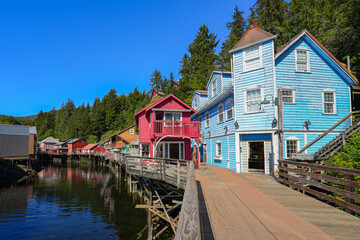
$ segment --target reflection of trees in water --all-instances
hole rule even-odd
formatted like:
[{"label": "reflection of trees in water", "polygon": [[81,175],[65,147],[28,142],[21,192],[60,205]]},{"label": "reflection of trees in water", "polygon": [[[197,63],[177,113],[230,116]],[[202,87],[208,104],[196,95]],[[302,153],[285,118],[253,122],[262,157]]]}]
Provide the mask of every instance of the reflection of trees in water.
[{"label": "reflection of trees in water", "polygon": [[[19,187],[14,187],[0,190],[0,219],[2,219],[9,218],[13,213],[18,212],[25,212],[28,208],[28,199],[32,197],[33,195],[33,186],[17,186]],[[17,216],[20,217],[25,218],[25,215],[21,215]]]}]

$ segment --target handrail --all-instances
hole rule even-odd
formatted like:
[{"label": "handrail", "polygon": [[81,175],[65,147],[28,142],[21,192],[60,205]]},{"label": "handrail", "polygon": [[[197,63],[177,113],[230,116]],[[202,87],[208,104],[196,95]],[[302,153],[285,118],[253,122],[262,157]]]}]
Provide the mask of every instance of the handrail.
[{"label": "handrail", "polygon": [[322,134],[320,135],[314,140],[305,146],[300,150],[297,152],[295,153],[298,154],[302,152],[308,148],[320,139],[326,135],[335,128],[343,122],[348,118],[355,113],[358,113],[353,111],[351,112],[341,120],[329,129]]},{"label": "handrail", "polygon": [[175,240],[179,240],[186,239],[196,240],[201,239],[200,226],[199,206],[198,197],[197,184],[196,186],[194,164],[191,160],[187,176],[186,186],[185,190],[178,224],[176,231]]}]

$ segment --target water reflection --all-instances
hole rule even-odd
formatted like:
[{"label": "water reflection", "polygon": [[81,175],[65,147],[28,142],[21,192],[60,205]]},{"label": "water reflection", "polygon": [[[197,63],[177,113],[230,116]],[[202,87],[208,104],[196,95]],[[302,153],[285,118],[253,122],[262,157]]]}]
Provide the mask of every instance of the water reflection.
[{"label": "water reflection", "polygon": [[112,174],[106,169],[83,164],[84,165],[50,165],[40,172],[31,185],[0,189],[0,239],[72,239],[76,238],[83,239],[105,239],[109,238],[128,239],[146,239],[144,235],[138,236],[146,224],[146,212],[142,209],[135,209],[136,202],[133,197],[128,194],[125,183]]}]

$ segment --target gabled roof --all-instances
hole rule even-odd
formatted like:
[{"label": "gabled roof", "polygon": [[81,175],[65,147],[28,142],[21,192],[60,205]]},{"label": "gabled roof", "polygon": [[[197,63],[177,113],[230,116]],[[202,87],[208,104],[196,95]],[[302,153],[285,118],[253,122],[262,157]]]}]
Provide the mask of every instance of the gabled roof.
[{"label": "gabled roof", "polygon": [[244,34],[238,43],[229,51],[230,53],[235,52],[240,50],[260,43],[266,41],[273,39],[276,39],[276,35],[274,35],[261,29],[261,28],[256,25],[255,20],[253,24],[248,29]]},{"label": "gabled roof", "polygon": [[[135,127],[135,124],[134,124],[130,126],[124,129],[123,129],[116,133],[110,136],[109,137],[109,138],[112,137],[116,135],[118,135],[122,133],[131,128]],[[126,140],[122,138],[122,139],[126,141]],[[121,138],[120,135],[119,137]]]},{"label": "gabled roof", "polygon": [[56,139],[50,136],[51,137],[48,137],[45,139],[39,142],[40,143],[58,143],[59,141],[59,139]]},{"label": "gabled roof", "polygon": [[82,150],[90,150],[98,145],[98,143],[92,143],[94,144],[89,144],[82,148]]},{"label": "gabled roof", "polygon": [[195,90],[195,92],[197,92],[201,95],[207,95],[208,93],[208,91],[206,90]]},{"label": "gabled roof", "polygon": [[212,105],[223,99],[225,97],[232,92],[233,92],[233,86],[230,87],[230,88],[217,98],[212,101],[212,102],[207,104],[198,111],[191,116],[191,117],[199,115],[201,113]]},{"label": "gabled roof", "polygon": [[140,113],[149,111],[150,110],[158,105],[163,102],[166,101],[171,98],[175,100],[185,107],[186,108],[187,108],[192,111],[191,112],[195,113],[196,111],[185,103],[178,98],[172,94],[171,94],[166,97],[162,98],[160,98],[154,102],[150,104],[138,112],[134,115],[137,120],[137,117]]},{"label": "gabled roof", "polygon": [[222,75],[223,74],[231,74],[229,75],[233,74],[229,71],[215,70],[213,70],[210,76],[207,84],[207,89],[208,87],[208,86],[211,80],[214,73],[217,73]]},{"label": "gabled roof", "polygon": [[275,60],[276,59],[285,52],[295,43],[305,35],[306,35],[309,37],[334,61],[336,65],[340,67],[349,77],[353,79],[354,82],[358,82],[357,78],[334,56],[307,30],[305,28],[303,31],[298,34],[288,42],[285,44],[280,48],[278,50],[275,56]]}]

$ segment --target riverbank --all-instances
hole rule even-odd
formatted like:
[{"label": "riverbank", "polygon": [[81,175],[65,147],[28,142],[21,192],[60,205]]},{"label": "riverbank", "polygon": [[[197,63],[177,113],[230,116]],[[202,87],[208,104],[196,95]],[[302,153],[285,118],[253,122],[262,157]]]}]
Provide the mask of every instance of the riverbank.
[{"label": "riverbank", "polygon": [[25,167],[16,165],[12,163],[9,161],[2,159],[0,159],[0,188],[3,187],[10,185],[19,181],[36,173],[38,169],[26,169]]}]

